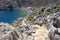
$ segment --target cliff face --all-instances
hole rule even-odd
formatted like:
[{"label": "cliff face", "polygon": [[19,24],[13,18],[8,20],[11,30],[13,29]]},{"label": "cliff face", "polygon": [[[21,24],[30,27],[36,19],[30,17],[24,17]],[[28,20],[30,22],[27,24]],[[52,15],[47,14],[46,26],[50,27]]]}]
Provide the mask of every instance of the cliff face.
[{"label": "cliff face", "polygon": [[25,7],[30,6],[40,6],[38,7],[43,6],[44,6],[48,4],[52,4],[50,3],[55,4],[60,4],[60,0],[0,0],[0,10],[8,10],[21,7],[21,6]]},{"label": "cliff face", "polygon": [[[49,7],[45,8],[46,7],[41,8],[37,11],[30,12],[32,13],[27,16],[23,18],[19,18],[12,23],[13,24],[3,23],[1,21],[0,26],[0,40],[60,40],[60,6],[58,5],[54,5],[53,7]],[[29,10],[30,10],[30,9],[29,8]],[[31,11],[32,11],[32,10],[31,9]]]},{"label": "cliff face", "polygon": [[10,10],[18,7],[18,3],[17,5],[16,1],[12,0],[2,0],[0,3],[1,7],[0,5],[0,10]]}]

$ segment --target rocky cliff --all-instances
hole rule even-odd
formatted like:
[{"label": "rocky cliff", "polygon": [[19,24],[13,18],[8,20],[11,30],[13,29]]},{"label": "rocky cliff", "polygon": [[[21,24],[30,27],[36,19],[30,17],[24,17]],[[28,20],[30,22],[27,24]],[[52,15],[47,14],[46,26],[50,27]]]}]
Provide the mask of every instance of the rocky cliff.
[{"label": "rocky cliff", "polygon": [[[60,6],[59,5],[55,5],[51,7],[48,7],[46,8],[46,7],[40,7],[40,9],[37,10],[35,10],[33,12],[31,12],[31,14],[28,14],[29,15],[23,18],[19,18],[13,22],[12,24],[8,24],[8,23],[2,23],[2,22],[0,23],[0,40],[60,40]],[[31,11],[32,11],[32,10]]]},{"label": "rocky cliff", "polygon": [[49,5],[52,4],[50,5],[55,4],[60,4],[60,0],[0,0],[0,10],[9,10],[16,9],[22,7],[35,6],[39,7],[44,6],[48,5],[47,4]]}]

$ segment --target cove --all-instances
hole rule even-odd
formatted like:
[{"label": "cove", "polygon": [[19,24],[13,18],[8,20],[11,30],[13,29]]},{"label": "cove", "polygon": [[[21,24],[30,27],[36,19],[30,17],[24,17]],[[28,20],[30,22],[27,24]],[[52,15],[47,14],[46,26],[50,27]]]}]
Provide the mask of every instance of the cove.
[{"label": "cove", "polygon": [[0,11],[0,22],[12,23],[13,21],[20,17],[24,17],[25,16],[22,10],[18,9],[20,10],[16,10],[4,11]]}]

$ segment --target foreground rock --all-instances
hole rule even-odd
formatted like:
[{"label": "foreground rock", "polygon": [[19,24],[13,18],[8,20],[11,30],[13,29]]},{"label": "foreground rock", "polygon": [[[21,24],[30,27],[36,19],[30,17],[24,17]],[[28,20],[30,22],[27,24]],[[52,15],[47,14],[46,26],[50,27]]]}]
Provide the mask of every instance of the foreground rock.
[{"label": "foreground rock", "polygon": [[[40,38],[41,38],[41,40],[45,40],[45,38],[48,39],[48,33],[49,33],[48,30],[42,27],[41,27],[39,25],[31,25],[31,24],[24,25],[24,24],[18,25],[17,27],[13,27],[12,25],[9,25],[8,23],[0,23],[0,40],[40,40]],[[41,36],[41,37],[38,37]],[[40,33],[39,32],[40,32]],[[37,34],[38,33],[38,34]],[[38,35],[38,36],[37,35]],[[43,36],[42,36],[43,35]],[[39,38],[39,39],[38,39]]]},{"label": "foreground rock", "polygon": [[0,23],[0,40],[21,40],[22,38],[21,33],[20,35],[20,31],[19,33],[18,30],[11,25],[10,25],[6,23]]}]

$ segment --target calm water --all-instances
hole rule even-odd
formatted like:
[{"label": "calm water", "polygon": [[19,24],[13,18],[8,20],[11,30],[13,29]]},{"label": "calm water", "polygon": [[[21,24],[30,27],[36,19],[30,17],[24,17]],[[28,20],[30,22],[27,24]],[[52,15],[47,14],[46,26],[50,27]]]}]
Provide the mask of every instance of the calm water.
[{"label": "calm water", "polygon": [[15,20],[19,17],[24,17],[25,16],[23,12],[24,11],[18,10],[13,10],[9,11],[0,11],[0,22],[4,22],[9,23],[13,22],[13,20]]}]

